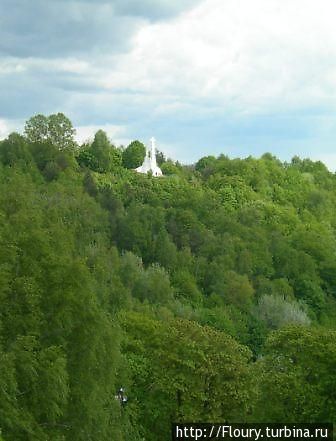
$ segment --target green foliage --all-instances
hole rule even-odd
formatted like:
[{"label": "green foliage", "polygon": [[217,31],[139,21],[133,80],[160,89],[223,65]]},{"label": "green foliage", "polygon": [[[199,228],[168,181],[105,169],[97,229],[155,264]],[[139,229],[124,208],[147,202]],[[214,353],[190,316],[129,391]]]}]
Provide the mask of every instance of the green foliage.
[{"label": "green foliage", "polygon": [[[101,280],[97,289],[98,273],[93,267],[91,271],[85,262],[89,243],[99,243],[104,235],[104,212],[88,197],[83,197],[80,185],[74,190],[65,191],[65,187],[46,188],[35,184],[26,175],[8,170],[1,178],[2,194],[0,203],[2,220],[0,260],[1,274],[0,290],[1,300],[1,339],[3,343],[2,359],[7,372],[1,377],[7,382],[1,393],[6,394],[0,398],[2,409],[1,426],[6,440],[16,440],[57,439],[63,433],[69,439],[86,439],[90,437],[108,440],[113,433],[113,416],[115,384],[115,373],[119,358],[117,326],[109,312],[106,299],[100,297],[104,287]],[[98,217],[100,228],[96,233],[92,228],[93,224],[98,225]],[[96,377],[101,378],[101,382],[96,383]],[[113,304],[113,298],[107,300]]]},{"label": "green foliage", "polygon": [[249,377],[248,364],[250,357],[250,352],[236,343],[233,339],[225,334],[186,320],[173,320],[166,323],[157,321],[143,315],[134,313],[124,315],[123,321],[127,334],[125,346],[130,367],[134,400],[137,402],[139,420],[147,422],[143,429],[143,437],[147,440],[170,440],[169,426],[172,421],[216,421],[224,418],[228,421],[244,420],[244,414],[248,408],[249,392]]},{"label": "green foliage", "polygon": [[122,162],[123,166],[129,169],[134,169],[140,166],[142,163],[145,157],[146,149],[144,145],[140,142],[136,140],[130,143],[123,152],[122,155]]},{"label": "green foliage", "polygon": [[[275,333],[271,335],[266,344],[264,357],[255,365],[256,375],[260,375],[258,398],[255,414],[259,421],[276,422],[286,421],[296,423],[313,422],[317,423],[323,421],[335,422],[336,409],[335,392],[335,376],[331,374],[336,358],[336,335],[334,331],[314,329],[309,330],[301,327],[292,327]],[[278,398],[269,405],[274,397]]]},{"label": "green foliage", "polygon": [[[25,136],[12,134],[0,143],[0,426],[5,441],[66,440],[133,441],[168,439],[170,421],[334,421],[336,401],[333,370],[335,365],[336,271],[336,178],[321,163],[295,158],[291,164],[283,163],[268,153],[259,158],[231,159],[223,155],[203,158],[193,166],[184,166],[162,157],[165,180],[138,174],[131,170],[142,163],[145,147],[137,141],[123,150],[113,146],[103,131],[98,131],[93,142],[74,151],[72,125],[62,114],[48,116],[38,115],[27,121]],[[127,406],[120,406],[114,395],[121,386],[125,387],[129,400]]]},{"label": "green foliage", "polygon": [[261,320],[271,329],[276,329],[284,326],[288,324],[297,324],[308,325],[310,324],[310,320],[305,312],[297,302],[289,302],[279,296],[265,295],[259,299],[257,309],[257,317]]},{"label": "green foliage", "polygon": [[157,164],[161,167],[166,161],[167,163],[167,160],[163,152],[156,150],[156,156]]},{"label": "green foliage", "polygon": [[59,113],[46,116],[39,114],[32,117],[25,123],[25,135],[28,141],[34,143],[42,143],[49,142],[60,150],[72,150],[76,144],[74,140],[75,131],[70,120],[62,113]]},{"label": "green foliage", "polygon": [[213,167],[216,163],[216,158],[213,156],[209,156],[201,158],[197,163],[196,162],[195,168],[197,171],[205,173],[211,173],[212,169],[212,165]]},{"label": "green foliage", "polygon": [[181,170],[181,168],[176,162],[175,164],[172,160],[168,160],[159,165],[160,166],[163,173],[163,174],[168,176],[171,175],[175,175],[180,174]]},{"label": "green foliage", "polygon": [[82,147],[78,155],[77,159],[80,165],[87,167],[94,171],[105,173],[113,170],[121,166],[122,159],[122,155],[120,150],[113,146],[108,139],[107,134],[103,130],[99,130],[95,135],[93,143],[91,145]]},{"label": "green foliage", "polygon": [[214,282],[211,286],[211,290],[215,293],[220,295],[223,299],[224,303],[232,304],[243,308],[251,304],[254,292],[253,288],[247,277],[247,276],[238,274],[233,271],[223,272],[220,268],[219,271],[214,273]]},{"label": "green foliage", "polygon": [[17,165],[26,166],[30,166],[33,160],[32,156],[29,150],[29,147],[24,137],[16,133],[11,133],[4,141],[0,142],[0,158],[1,162],[5,165],[12,166]]}]

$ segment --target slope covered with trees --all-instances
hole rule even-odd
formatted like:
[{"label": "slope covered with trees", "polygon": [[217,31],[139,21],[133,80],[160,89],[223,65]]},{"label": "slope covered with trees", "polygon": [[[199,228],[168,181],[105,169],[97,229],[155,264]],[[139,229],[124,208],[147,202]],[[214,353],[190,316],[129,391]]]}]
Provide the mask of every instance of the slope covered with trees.
[{"label": "slope covered with trees", "polygon": [[[142,161],[145,147],[136,141],[126,148],[115,147],[102,130],[98,131],[93,141],[80,146],[75,144],[72,124],[63,114],[47,116],[37,115],[28,121],[23,135],[13,133],[0,143],[0,361],[0,427],[5,441],[85,440],[146,441],[169,440],[171,421],[335,422],[336,306],[336,177],[321,163],[295,157],[290,163],[283,163],[268,153],[259,158],[230,159],[226,156],[201,158],[194,166],[183,166],[158,154],[165,177],[159,179],[134,173],[132,168]],[[122,407],[114,395],[122,385],[126,390],[128,404]]]}]

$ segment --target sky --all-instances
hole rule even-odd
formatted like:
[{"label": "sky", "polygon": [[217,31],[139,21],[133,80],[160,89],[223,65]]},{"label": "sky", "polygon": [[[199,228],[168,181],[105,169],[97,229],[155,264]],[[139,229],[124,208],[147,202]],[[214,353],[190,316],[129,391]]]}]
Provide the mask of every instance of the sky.
[{"label": "sky", "polygon": [[332,0],[0,0],[0,140],[13,130],[22,131],[26,120],[35,114],[66,113],[76,128],[79,143],[91,138],[98,129],[105,130],[114,143],[126,145],[135,138],[147,143],[151,136],[156,136],[158,148],[168,156],[189,164],[203,156],[225,154],[231,157],[259,156],[268,151],[285,161],[296,155],[323,161],[332,170],[336,170],[336,34],[335,29],[336,3]]}]

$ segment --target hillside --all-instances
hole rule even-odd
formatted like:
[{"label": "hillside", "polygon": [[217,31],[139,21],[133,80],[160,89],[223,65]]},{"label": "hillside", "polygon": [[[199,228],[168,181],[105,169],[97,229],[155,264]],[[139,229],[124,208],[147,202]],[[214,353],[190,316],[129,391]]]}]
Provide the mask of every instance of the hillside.
[{"label": "hillside", "polygon": [[[158,159],[165,177],[136,174],[133,170],[143,159],[143,145],[137,141],[124,149],[113,146],[102,131],[97,132],[94,141],[80,146],[74,142],[71,122],[61,114],[29,119],[24,135],[12,134],[0,143],[0,294],[1,298],[0,321],[0,427],[5,441],[71,440],[118,441],[169,441],[171,421],[335,422],[336,406],[334,366],[336,362],[336,177],[322,163],[296,157],[288,164],[267,153],[260,158],[231,159],[227,156],[201,158],[195,165],[184,166],[159,154]],[[114,397],[121,386],[129,398],[124,407]]]}]

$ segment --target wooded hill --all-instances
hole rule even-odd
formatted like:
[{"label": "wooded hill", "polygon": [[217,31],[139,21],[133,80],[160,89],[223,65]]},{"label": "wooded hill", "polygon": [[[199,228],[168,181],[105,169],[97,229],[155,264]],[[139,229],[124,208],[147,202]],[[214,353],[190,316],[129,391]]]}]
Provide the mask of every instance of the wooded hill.
[{"label": "wooded hill", "polygon": [[[336,177],[322,163],[296,157],[288,164],[267,153],[260,158],[230,159],[226,156],[201,158],[195,165],[183,166],[158,154],[158,160],[165,176],[160,178],[137,174],[132,170],[142,162],[145,147],[137,141],[124,148],[113,146],[103,131],[98,131],[93,141],[77,147],[71,122],[62,114],[48,116],[37,115],[28,121],[23,135],[13,133],[0,143],[0,426],[4,441],[141,441],[170,440],[170,422],[335,422],[336,408],[336,239]],[[129,399],[124,407],[114,396],[122,385]]]}]

